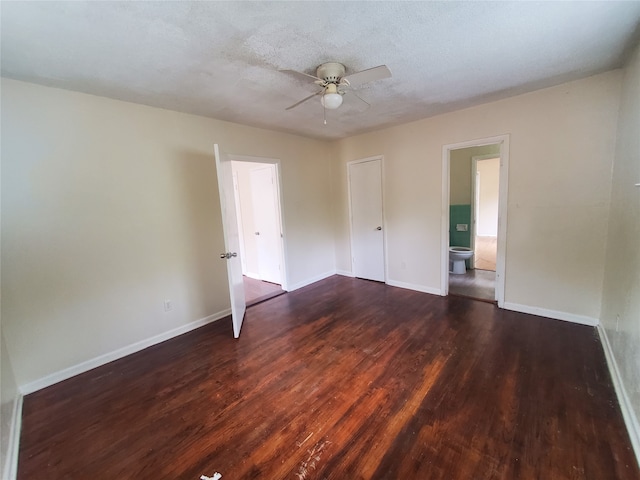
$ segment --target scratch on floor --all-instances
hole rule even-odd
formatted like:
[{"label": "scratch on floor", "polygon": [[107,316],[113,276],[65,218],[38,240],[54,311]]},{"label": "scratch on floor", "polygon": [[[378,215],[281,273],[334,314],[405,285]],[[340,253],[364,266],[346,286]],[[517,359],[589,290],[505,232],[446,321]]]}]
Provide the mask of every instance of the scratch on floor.
[{"label": "scratch on floor", "polygon": [[312,432],[301,442],[296,442],[297,447],[300,448],[313,434],[313,432]]},{"label": "scratch on floor", "polygon": [[[310,475],[312,470],[315,470],[317,465],[321,458],[322,454],[325,449],[331,442],[324,440],[317,444],[310,450],[307,451],[308,455],[306,459],[302,462],[298,469],[298,472],[295,474],[298,480],[304,480]],[[308,439],[311,435],[306,438]]]}]

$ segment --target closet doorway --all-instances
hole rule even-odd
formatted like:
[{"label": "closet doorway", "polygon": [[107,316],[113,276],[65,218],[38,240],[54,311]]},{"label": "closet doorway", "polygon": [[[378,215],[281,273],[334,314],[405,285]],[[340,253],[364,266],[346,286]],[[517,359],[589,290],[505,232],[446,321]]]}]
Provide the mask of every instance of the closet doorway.
[{"label": "closet doorway", "polygon": [[385,254],[383,225],[384,221],[383,210],[382,175],[382,157],[372,157],[347,163],[349,184],[349,201],[351,229],[352,270],[355,277],[374,281],[385,282]]}]

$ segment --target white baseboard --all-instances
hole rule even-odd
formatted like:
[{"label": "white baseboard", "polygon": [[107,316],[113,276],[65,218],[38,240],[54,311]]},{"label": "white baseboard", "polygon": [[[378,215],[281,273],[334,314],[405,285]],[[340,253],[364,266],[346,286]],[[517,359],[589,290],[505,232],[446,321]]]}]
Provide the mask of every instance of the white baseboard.
[{"label": "white baseboard", "polygon": [[344,270],[337,270],[336,273],[338,275],[354,278],[355,276],[355,274],[353,272]]},{"label": "white baseboard", "polygon": [[13,403],[11,423],[10,426],[9,441],[2,473],[2,478],[6,480],[15,480],[17,475],[19,444],[22,422],[22,415],[23,395],[18,393]]},{"label": "white baseboard", "polygon": [[621,375],[605,329],[599,324],[597,328],[600,337],[604,352],[606,361],[609,369],[614,387],[631,442],[637,460],[640,465],[640,426],[637,417],[625,388],[623,380]]},{"label": "white baseboard", "polygon": [[326,272],[322,274],[308,279],[293,285],[291,285],[288,291],[293,291],[302,288],[311,284],[325,279],[336,274],[336,270],[331,270],[333,271]]},{"label": "white baseboard", "polygon": [[227,309],[209,316],[140,341],[134,343],[111,352],[92,358],[81,363],[64,369],[23,385],[19,386],[19,390],[22,395],[26,395],[47,387],[72,377],[144,349],[188,332],[212,322],[231,315],[231,310]]},{"label": "white baseboard", "polygon": [[402,282],[397,281],[388,279],[385,284],[392,286],[416,291],[431,294],[441,296],[441,290],[439,289],[428,287],[421,285]]},{"label": "white baseboard", "polygon": [[536,307],[508,302],[504,302],[503,309],[524,313],[560,320],[566,321],[579,324],[591,326],[595,326],[599,325],[599,319],[575,314]]},{"label": "white baseboard", "polygon": [[259,274],[258,273],[248,272],[244,274],[244,275],[250,278],[258,280],[261,280],[261,278]]}]

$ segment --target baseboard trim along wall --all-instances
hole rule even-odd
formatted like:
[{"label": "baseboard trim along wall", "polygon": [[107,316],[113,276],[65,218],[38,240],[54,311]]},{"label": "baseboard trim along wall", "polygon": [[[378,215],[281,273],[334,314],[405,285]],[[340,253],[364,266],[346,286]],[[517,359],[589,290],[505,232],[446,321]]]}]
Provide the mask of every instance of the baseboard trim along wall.
[{"label": "baseboard trim along wall", "polygon": [[231,315],[230,308],[220,312],[173,329],[102,355],[93,358],[76,365],[72,366],[51,374],[29,383],[20,386],[19,390],[22,395],[26,395],[47,387],[72,377],[144,349],[188,332],[212,322]]},{"label": "baseboard trim along wall", "polygon": [[13,404],[8,447],[5,459],[6,462],[3,468],[2,474],[2,478],[8,480],[12,480],[16,479],[17,475],[19,444],[22,422],[22,415],[23,395],[17,394]]},{"label": "baseboard trim along wall", "polygon": [[355,278],[355,274],[353,272],[344,270],[337,270],[336,273],[338,275],[354,278]]},{"label": "baseboard trim along wall", "polygon": [[535,307],[519,304],[509,302],[505,302],[503,306],[504,309],[524,313],[565,321],[590,326],[595,326],[599,325],[599,320],[595,318],[564,312]]},{"label": "baseboard trim along wall", "polygon": [[[387,280],[385,283],[390,286],[417,291],[419,292],[431,294],[436,295],[441,295],[441,290],[439,289],[424,286],[420,285],[392,280]],[[337,270],[336,273],[338,275],[355,278],[355,274],[353,272],[344,270]]]},{"label": "baseboard trim along wall", "polygon": [[296,284],[290,285],[288,291],[290,292],[307,286],[313,283],[323,280],[336,274],[336,270],[331,270],[333,271],[326,272],[317,276],[310,278]]},{"label": "baseboard trim along wall", "polygon": [[614,387],[622,413],[623,417],[637,461],[640,465],[640,426],[636,415],[625,387],[612,349],[605,329],[604,329],[601,324],[596,327],[600,337],[604,352],[606,361],[609,369]]},{"label": "baseboard trim along wall", "polygon": [[387,285],[405,289],[413,290],[416,291],[440,296],[442,294],[440,289],[433,288],[420,285],[397,281],[388,279],[386,282]]}]

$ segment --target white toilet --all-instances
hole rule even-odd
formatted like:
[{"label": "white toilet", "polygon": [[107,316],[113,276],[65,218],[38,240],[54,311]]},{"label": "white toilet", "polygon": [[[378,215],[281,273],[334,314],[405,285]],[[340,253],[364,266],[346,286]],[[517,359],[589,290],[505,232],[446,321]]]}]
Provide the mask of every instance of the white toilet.
[{"label": "white toilet", "polygon": [[465,247],[453,246],[449,247],[450,272],[454,274],[466,274],[466,269],[465,260],[472,258],[474,253],[472,249]]}]

